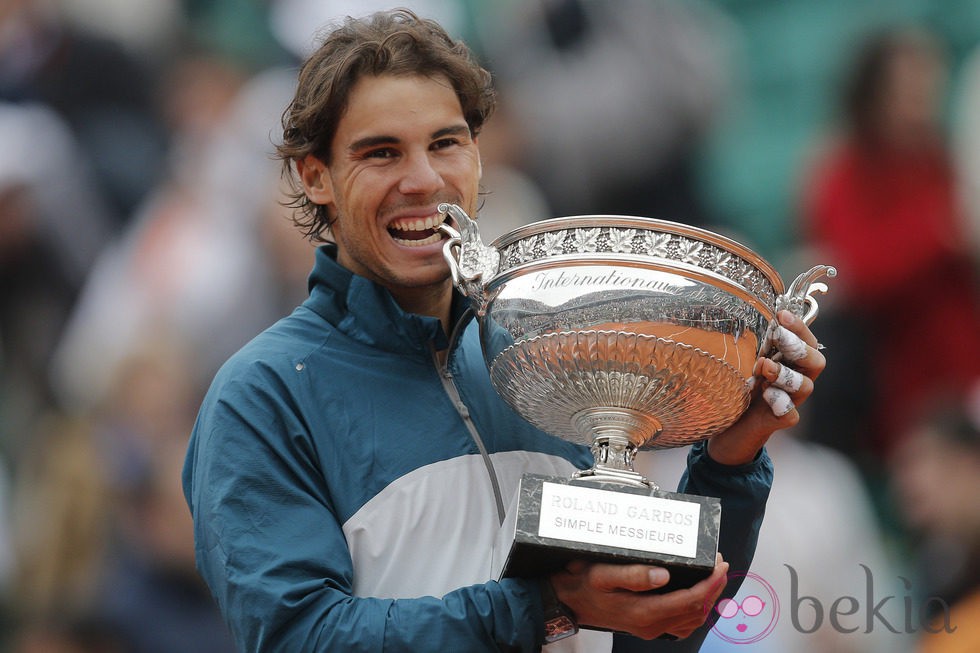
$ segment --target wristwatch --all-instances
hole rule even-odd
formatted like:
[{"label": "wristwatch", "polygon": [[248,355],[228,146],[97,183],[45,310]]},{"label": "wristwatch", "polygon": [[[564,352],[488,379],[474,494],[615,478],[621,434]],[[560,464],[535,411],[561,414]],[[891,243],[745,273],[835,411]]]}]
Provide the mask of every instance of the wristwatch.
[{"label": "wristwatch", "polygon": [[549,579],[546,577],[539,580],[543,606],[544,620],[545,642],[549,644],[573,635],[579,631],[579,627],[570,608],[559,600]]}]

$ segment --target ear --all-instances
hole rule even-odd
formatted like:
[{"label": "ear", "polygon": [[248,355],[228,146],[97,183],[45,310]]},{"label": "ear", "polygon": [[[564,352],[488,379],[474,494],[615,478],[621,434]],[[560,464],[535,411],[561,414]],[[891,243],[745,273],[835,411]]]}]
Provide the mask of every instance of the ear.
[{"label": "ear", "polygon": [[334,199],[333,189],[328,167],[319,159],[311,154],[295,162],[298,175],[303,185],[305,193],[312,203],[323,205],[330,205]]}]

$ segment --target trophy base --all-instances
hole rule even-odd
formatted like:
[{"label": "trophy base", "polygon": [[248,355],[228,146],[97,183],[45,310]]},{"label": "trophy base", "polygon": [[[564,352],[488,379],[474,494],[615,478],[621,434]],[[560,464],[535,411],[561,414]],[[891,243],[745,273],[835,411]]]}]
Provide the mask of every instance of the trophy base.
[{"label": "trophy base", "polygon": [[537,577],[557,571],[574,559],[623,564],[637,563],[665,567],[670,573],[669,583],[654,592],[661,593],[689,587],[710,575],[715,567],[721,511],[720,499],[689,495],[585,478],[564,478],[525,474],[521,482],[515,529],[509,554],[500,577]]}]

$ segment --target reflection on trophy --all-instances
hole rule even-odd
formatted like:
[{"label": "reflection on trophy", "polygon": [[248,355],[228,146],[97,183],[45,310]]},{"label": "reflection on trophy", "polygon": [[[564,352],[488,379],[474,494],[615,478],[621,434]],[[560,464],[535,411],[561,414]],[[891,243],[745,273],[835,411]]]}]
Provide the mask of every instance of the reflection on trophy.
[{"label": "reflection on trophy", "polygon": [[663,591],[690,585],[709,575],[714,566],[721,510],[719,499],[665,492],[632,469],[636,451],[681,446],[709,438],[731,426],[749,406],[751,377],[756,358],[771,353],[770,336],[777,310],[789,309],[809,324],[818,314],[813,293],[828,290],[818,278],[837,275],[833,267],[817,266],[799,276],[787,290],[774,268],[751,250],[719,234],[671,222],[638,217],[593,215],[550,219],[517,228],[485,246],[476,223],[457,205],[441,204],[439,210],[452,216],[459,231],[445,224],[440,228],[451,237],[444,250],[456,286],[469,298],[480,325],[481,342],[493,385],[508,404],[535,426],[555,436],[591,447],[595,465],[566,479],[529,474],[522,479],[515,533],[502,576],[536,576],[559,568],[572,558],[655,564],[669,568],[672,581]]}]

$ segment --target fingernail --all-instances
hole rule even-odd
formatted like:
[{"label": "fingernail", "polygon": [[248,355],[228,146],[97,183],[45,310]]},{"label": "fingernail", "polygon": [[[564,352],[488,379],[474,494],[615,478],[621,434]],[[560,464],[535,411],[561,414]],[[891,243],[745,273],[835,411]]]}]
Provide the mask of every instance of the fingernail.
[{"label": "fingernail", "polygon": [[786,326],[791,326],[795,323],[797,319],[796,315],[791,312],[792,311],[784,310],[780,312],[779,319],[780,323]]},{"label": "fingernail", "polygon": [[656,566],[649,571],[649,579],[651,584],[655,587],[659,587],[667,583],[669,579],[669,574],[667,570]]},{"label": "fingernail", "polygon": [[773,381],[777,380],[779,372],[783,366],[770,359],[765,359],[763,371],[764,375],[769,381]]}]

